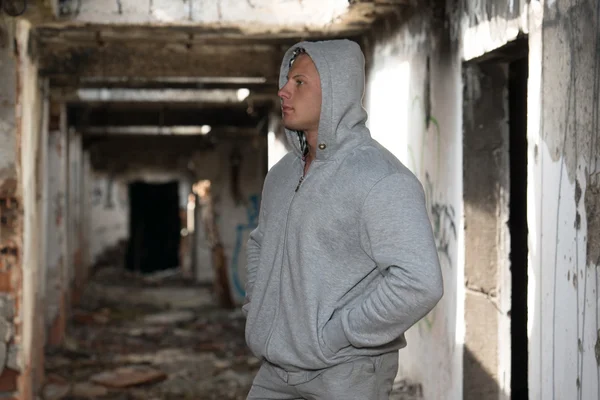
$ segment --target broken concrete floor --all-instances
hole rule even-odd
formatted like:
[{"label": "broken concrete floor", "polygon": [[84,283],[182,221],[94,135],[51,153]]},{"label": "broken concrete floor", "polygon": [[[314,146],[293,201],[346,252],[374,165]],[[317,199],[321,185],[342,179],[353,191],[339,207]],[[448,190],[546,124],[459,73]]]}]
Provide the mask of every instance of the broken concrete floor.
[{"label": "broken concrete floor", "polygon": [[79,308],[74,310],[67,337],[62,348],[48,351],[46,362],[47,383],[43,392],[44,399],[77,399],[82,398],[135,399],[244,399],[259,365],[258,360],[250,354],[245,345],[243,332],[245,320],[240,310],[224,310],[216,308],[213,304],[210,288],[190,284],[176,277],[164,277],[160,279],[142,278],[117,269],[105,268],[96,273],[84,292]]},{"label": "broken concrete floor", "polygon": [[[244,317],[240,310],[226,310],[216,307],[210,287],[191,284],[176,275],[165,273],[143,278],[115,268],[103,268],[96,273],[86,288],[78,308],[74,310],[64,343],[60,348],[48,349],[46,359],[46,382],[41,395],[44,400],[71,400],[95,398],[120,400],[187,399],[210,400],[245,399],[260,363],[248,350],[244,341]],[[396,400],[417,400],[415,388],[400,384],[392,398]]]}]

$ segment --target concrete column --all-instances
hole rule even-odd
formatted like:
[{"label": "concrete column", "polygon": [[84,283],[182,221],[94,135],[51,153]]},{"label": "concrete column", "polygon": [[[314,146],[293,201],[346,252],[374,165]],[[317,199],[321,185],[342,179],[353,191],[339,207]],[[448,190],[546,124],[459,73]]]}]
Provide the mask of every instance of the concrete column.
[{"label": "concrete column", "polygon": [[20,19],[17,23],[16,35],[18,50],[17,102],[17,139],[20,143],[20,155],[18,173],[23,207],[22,244],[22,282],[21,305],[18,314],[17,334],[20,339],[21,353],[17,356],[21,364],[21,374],[18,387],[20,399],[27,400],[32,398],[43,377],[43,345],[44,341],[42,296],[41,295],[43,271],[40,267],[44,252],[39,250],[43,245],[40,221],[44,218],[42,203],[43,179],[38,160],[44,160],[43,149],[46,138],[42,138],[43,110],[43,98],[41,90],[43,83],[39,80],[37,67],[28,54],[31,23]]},{"label": "concrete column", "polygon": [[69,128],[68,135],[68,142],[69,154],[68,169],[69,201],[68,205],[69,255],[71,262],[69,273],[69,281],[71,293],[71,300],[76,303],[79,297],[78,289],[80,284],[82,269],[82,249],[81,226],[81,203],[82,195],[81,186],[82,160],[80,134]]},{"label": "concrete column", "polygon": [[47,240],[46,263],[47,267],[46,284],[46,324],[48,328],[48,345],[58,345],[62,340],[64,333],[66,318],[66,311],[64,297],[64,270],[67,259],[66,242],[66,220],[65,216],[66,210],[66,138],[64,133],[61,129],[61,120],[66,108],[61,104],[55,104],[50,107],[50,123],[48,141],[48,202],[49,212],[47,218],[47,226],[46,230]]}]

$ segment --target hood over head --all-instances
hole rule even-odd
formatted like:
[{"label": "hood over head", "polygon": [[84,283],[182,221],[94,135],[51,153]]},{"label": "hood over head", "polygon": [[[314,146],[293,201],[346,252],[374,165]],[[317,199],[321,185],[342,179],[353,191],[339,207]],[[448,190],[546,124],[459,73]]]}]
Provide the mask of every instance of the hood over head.
[{"label": "hood over head", "polygon": [[[306,54],[310,56],[316,66],[321,80],[322,96],[321,114],[319,123],[316,156],[316,160],[326,160],[354,147],[359,143],[371,137],[365,124],[367,119],[367,113],[362,104],[365,87],[365,62],[363,53],[358,44],[349,40],[332,40],[319,42],[301,42],[293,46],[286,52],[281,65],[279,83],[280,90],[286,83],[291,61],[296,49],[303,48]],[[296,131],[285,130],[288,141],[297,155],[301,156],[300,144]]]}]

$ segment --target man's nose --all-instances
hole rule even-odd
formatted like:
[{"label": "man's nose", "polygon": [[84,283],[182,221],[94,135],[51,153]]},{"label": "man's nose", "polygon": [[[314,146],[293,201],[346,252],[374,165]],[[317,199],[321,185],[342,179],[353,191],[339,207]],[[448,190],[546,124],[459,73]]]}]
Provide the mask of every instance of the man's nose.
[{"label": "man's nose", "polygon": [[287,89],[287,84],[279,90],[278,95],[281,99],[288,99],[290,98],[290,94],[288,90]]}]

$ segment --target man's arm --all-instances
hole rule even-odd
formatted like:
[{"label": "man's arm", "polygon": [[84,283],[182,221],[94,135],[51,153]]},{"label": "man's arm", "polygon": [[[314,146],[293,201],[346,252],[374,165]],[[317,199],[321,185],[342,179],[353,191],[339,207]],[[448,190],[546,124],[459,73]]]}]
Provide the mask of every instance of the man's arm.
[{"label": "man's arm", "polygon": [[443,295],[443,282],[437,251],[427,210],[422,186],[413,175],[392,174],[378,182],[372,189],[363,206],[361,222],[361,244],[377,265],[386,275],[375,290],[360,304],[353,308],[342,311],[325,326],[324,338],[330,349],[335,352],[350,345],[357,347],[375,347],[387,344],[396,339],[424,316],[436,305]]},{"label": "man's arm", "polygon": [[246,267],[247,271],[247,281],[245,289],[246,292],[244,304],[242,308],[244,314],[247,315],[252,296],[253,291],[260,259],[261,247],[263,236],[263,231],[265,223],[266,212],[264,206],[265,200],[263,191],[259,213],[258,225],[250,234],[248,239],[246,252],[247,254],[247,263]]}]

